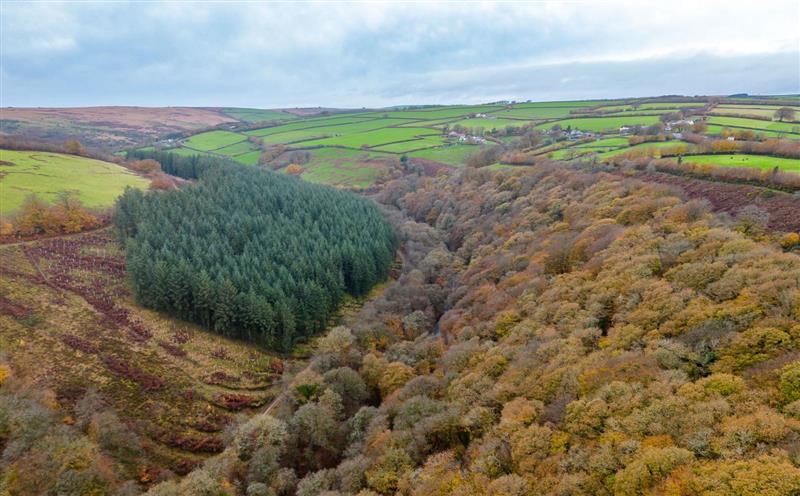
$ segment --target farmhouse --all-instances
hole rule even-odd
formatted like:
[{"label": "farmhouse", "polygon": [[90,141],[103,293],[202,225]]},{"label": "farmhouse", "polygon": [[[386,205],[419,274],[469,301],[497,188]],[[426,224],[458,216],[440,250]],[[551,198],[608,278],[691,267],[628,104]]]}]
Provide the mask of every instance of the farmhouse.
[{"label": "farmhouse", "polygon": [[690,119],[683,119],[669,122],[665,125],[664,130],[668,132],[674,128],[680,130],[694,125],[694,121]]},{"label": "farmhouse", "polygon": [[570,140],[576,140],[591,137],[595,135],[590,132],[585,132],[575,129],[571,129],[567,134],[567,138]]}]

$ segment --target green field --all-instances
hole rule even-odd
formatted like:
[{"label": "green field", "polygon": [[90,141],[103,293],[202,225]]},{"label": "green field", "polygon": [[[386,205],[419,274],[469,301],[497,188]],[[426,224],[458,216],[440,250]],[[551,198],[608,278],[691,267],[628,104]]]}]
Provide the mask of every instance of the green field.
[{"label": "green field", "polygon": [[683,161],[704,164],[711,164],[720,166],[741,167],[747,167],[763,169],[772,169],[777,167],[782,170],[796,173],[800,171],[800,159],[795,159],[781,158],[759,155],[737,154],[731,155],[701,155],[685,156]]},{"label": "green field", "polygon": [[593,107],[610,104],[614,102],[614,100],[580,100],[576,101],[561,101],[539,102],[530,102],[514,104],[514,108],[552,108],[571,107],[575,108],[580,107]]},{"label": "green field", "polygon": [[677,111],[679,109],[652,109],[650,110],[641,110],[635,111],[631,110],[625,111],[620,111],[610,112],[603,115],[610,116],[631,116],[654,115],[659,115],[672,113]]},{"label": "green field", "polygon": [[447,123],[451,128],[456,125],[460,125],[466,128],[474,129],[477,128],[482,128],[487,131],[494,129],[502,129],[508,126],[515,127],[521,127],[531,122],[530,120],[520,119],[517,120],[497,118],[469,118]]},{"label": "green field", "polygon": [[34,193],[47,202],[54,200],[60,192],[69,191],[76,192],[80,200],[89,208],[103,208],[110,207],[127,186],[147,188],[149,181],[116,164],[77,156],[46,152],[0,150],[0,215],[11,215],[18,211],[26,196]]},{"label": "green field", "polygon": [[255,122],[277,120],[284,120],[297,119],[298,116],[288,113],[282,111],[266,109],[238,108],[224,108],[220,110],[227,115],[244,122]]},{"label": "green field", "polygon": [[773,138],[779,138],[800,139],[800,136],[781,132],[772,131],[768,131],[761,129],[756,129],[731,127],[712,124],[707,126],[706,135],[719,135],[725,129],[732,131],[740,130],[748,130],[764,137]]},{"label": "green field", "polygon": [[383,117],[384,115],[391,118],[430,120],[453,118],[478,113],[486,113],[501,109],[503,106],[495,105],[479,105],[477,106],[460,106],[440,107],[421,110],[422,109],[401,111],[377,112],[370,114],[376,117]]},{"label": "green field", "polygon": [[[405,122],[400,119],[361,119],[354,122],[328,125],[317,125],[300,129],[295,129],[282,132],[277,132],[266,135],[260,136],[264,143],[270,144],[287,143],[292,143],[305,140],[319,139],[329,137],[337,137],[351,135],[395,125]],[[429,129],[427,132],[432,133],[437,132]]]},{"label": "green field", "polygon": [[[343,186],[368,186],[387,168],[386,164],[403,154],[454,166],[465,165],[469,155],[480,149],[477,145],[451,144],[441,133],[441,128],[459,125],[472,130],[482,129],[483,133],[536,123],[536,129],[547,131],[557,124],[563,129],[571,128],[586,131],[617,134],[621,126],[648,126],[660,123],[660,115],[686,108],[701,108],[705,102],[670,102],[654,101],[643,103],[634,109],[630,102],[619,100],[583,100],[573,101],[441,106],[378,110],[311,117],[290,116],[291,120],[278,125],[241,132],[233,132],[221,130],[202,133],[187,139],[178,153],[184,154],[205,153],[225,155],[244,164],[258,164],[260,151],[245,139],[249,136],[258,136],[266,146],[285,145],[291,149],[306,149],[312,153],[312,160],[303,166],[302,176],[305,180]],[[682,142],[652,142],[629,147],[626,136],[610,136],[587,143],[546,144],[536,151],[540,156],[549,153],[552,159],[565,160],[588,154],[597,154],[599,158],[607,158],[633,149],[672,146]],[[752,129],[770,138],[794,131],[799,133],[788,137],[800,137],[797,124],[721,116],[709,117],[709,134],[719,134],[724,126]],[[223,109],[231,115],[250,122],[286,117],[281,111],[252,109]],[[749,107],[760,116],[775,111],[768,105],[727,105],[720,106],[722,110],[739,111]],[[583,109],[612,113],[601,115],[570,113]],[[518,139],[512,136],[499,138],[506,142]]]},{"label": "green field", "polygon": [[[758,107],[747,105],[732,105],[728,106],[719,106],[713,109],[713,114],[744,115],[748,115],[758,117],[773,118],[775,113],[780,107]],[[796,108],[795,122],[800,122],[800,108]]]},{"label": "green field", "polygon": [[628,152],[632,150],[653,149],[677,146],[678,145],[686,145],[687,151],[691,150],[693,145],[679,140],[670,140],[672,141],[654,142],[647,142],[632,146],[613,150],[602,153],[599,156],[600,159],[604,159],[616,156]]},{"label": "green field", "polygon": [[239,155],[250,152],[257,149],[253,144],[248,141],[242,141],[214,150],[214,153],[231,156]]},{"label": "green field", "polygon": [[425,128],[387,127],[359,133],[347,134],[303,142],[303,146],[342,146],[352,148],[360,148],[365,145],[370,147],[397,142],[410,140],[420,136],[435,136],[442,145],[444,140],[440,133],[435,130]]},{"label": "green field", "polygon": [[604,138],[597,140],[577,145],[578,148],[589,148],[612,147],[627,147],[629,143],[629,139],[622,137],[612,137],[610,138]]},{"label": "green field", "polygon": [[447,146],[414,151],[408,154],[411,157],[415,157],[455,166],[461,166],[465,165],[470,155],[480,150],[480,147],[476,145],[460,144],[454,144]]},{"label": "green field", "polygon": [[439,135],[434,135],[407,141],[372,147],[371,150],[395,153],[406,153],[411,151],[436,147],[441,147],[443,143],[443,138]]},{"label": "green field", "polygon": [[358,187],[368,187],[374,182],[386,167],[384,160],[396,160],[397,156],[387,154],[355,150],[332,148],[323,148],[311,151],[312,156],[310,161],[302,166],[304,170],[301,176],[304,180],[319,183],[339,186]]},{"label": "green field", "polygon": [[185,147],[201,151],[210,151],[222,148],[245,140],[246,139],[243,135],[228,131],[216,130],[202,133],[193,136],[183,142]]},{"label": "green field", "polygon": [[794,123],[781,122],[742,118],[734,117],[726,117],[712,116],[707,119],[708,124],[732,127],[745,128],[756,130],[772,131],[778,133],[785,133],[800,134],[800,124]]},{"label": "green field", "polygon": [[603,106],[598,110],[607,111],[622,111],[626,112],[631,111],[656,110],[674,110],[676,111],[682,108],[700,108],[704,106],[706,102],[696,102],[686,103],[688,102],[674,103],[665,102],[663,103],[643,103],[637,109],[630,105],[617,105]]},{"label": "green field", "polygon": [[538,129],[548,130],[556,124],[560,125],[562,129],[566,129],[569,125],[573,129],[596,132],[611,131],[618,132],[619,128],[623,126],[632,126],[639,125],[646,126],[655,124],[659,122],[658,116],[629,116],[615,117],[579,118],[566,119],[552,122],[543,123],[535,127]]},{"label": "green field", "polygon": [[306,119],[296,121],[286,124],[247,131],[243,134],[261,137],[276,134],[285,133],[291,131],[315,128],[336,126],[344,124],[349,124],[363,122],[371,119],[365,119],[364,117],[348,116],[342,116],[338,117],[329,117]]},{"label": "green field", "polygon": [[523,107],[515,105],[512,109],[503,109],[492,113],[492,115],[501,118],[505,117],[514,118],[535,120],[561,118],[569,117],[571,109],[575,111],[576,107]]},{"label": "green field", "polygon": [[235,156],[233,159],[238,162],[242,163],[246,165],[253,165],[257,164],[261,154],[261,150],[257,150]]}]

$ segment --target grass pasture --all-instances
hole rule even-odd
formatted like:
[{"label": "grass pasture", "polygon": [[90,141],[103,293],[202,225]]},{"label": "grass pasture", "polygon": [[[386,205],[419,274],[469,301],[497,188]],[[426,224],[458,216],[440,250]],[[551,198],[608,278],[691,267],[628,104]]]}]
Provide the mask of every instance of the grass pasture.
[{"label": "grass pasture", "polygon": [[[776,106],[772,107],[759,107],[747,105],[730,105],[728,106],[719,106],[713,109],[713,114],[732,115],[748,115],[750,116],[773,119],[775,113],[780,107]],[[794,122],[800,122],[800,108],[794,108],[796,113],[795,120]]]},{"label": "grass pasture", "polygon": [[411,151],[436,147],[440,147],[443,143],[441,136],[437,135],[433,135],[406,141],[373,147],[370,149],[377,151],[381,151],[393,153],[406,153]]},{"label": "grass pasture", "polygon": [[593,107],[605,105],[615,102],[614,100],[578,100],[574,101],[556,101],[534,102],[527,102],[514,104],[514,108],[553,108],[570,107],[574,108],[587,107]]},{"label": "grass pasture", "polygon": [[672,141],[654,142],[647,142],[628,147],[621,148],[612,150],[599,154],[599,159],[606,159],[634,150],[651,150],[650,155],[657,155],[656,150],[660,148],[665,148],[680,145],[684,145],[687,147],[687,151],[690,152],[693,145],[679,140],[670,140]]},{"label": "grass pasture", "polygon": [[614,147],[627,147],[629,143],[628,138],[622,137],[613,137],[609,138],[604,138],[589,142],[580,144],[575,147],[579,148],[591,148]]},{"label": "grass pasture", "polygon": [[386,116],[390,118],[416,119],[423,120],[432,120],[453,118],[478,113],[487,113],[502,109],[501,105],[477,105],[475,106],[459,106],[437,107],[426,109],[417,109],[400,111],[378,112],[370,114],[379,117]]},{"label": "grass pasture", "polygon": [[214,150],[214,153],[231,156],[235,156],[250,152],[256,150],[254,145],[247,141],[242,141]]},{"label": "grass pasture", "polygon": [[30,194],[35,194],[45,201],[52,202],[60,192],[69,191],[76,192],[79,199],[89,208],[105,208],[110,207],[127,186],[145,188],[149,185],[149,181],[116,164],[77,156],[46,152],[0,150],[0,216],[12,215],[18,211],[24,200]]},{"label": "grass pasture", "polygon": [[628,104],[603,106],[598,110],[607,111],[624,112],[658,110],[669,110],[676,111],[683,108],[700,108],[704,106],[706,102],[693,102],[689,103],[685,102],[677,103],[668,103],[670,102],[654,103],[643,103],[636,108]]},{"label": "grass pasture", "polygon": [[341,146],[350,148],[375,147],[392,143],[411,140],[421,136],[430,137],[435,136],[442,145],[444,140],[439,132],[428,128],[385,127],[364,132],[349,134],[344,134],[327,138],[307,141],[303,142],[303,146]]},{"label": "grass pasture", "polygon": [[242,163],[246,165],[253,165],[257,164],[261,154],[260,150],[253,151],[238,155],[232,158],[236,161]]},{"label": "grass pasture", "polygon": [[182,143],[185,147],[201,151],[213,151],[245,140],[246,139],[243,135],[228,131],[216,130],[202,133],[192,136]]},{"label": "grass pasture", "polygon": [[464,127],[473,129],[478,128],[482,128],[487,131],[494,129],[502,129],[508,126],[515,127],[521,127],[531,122],[530,120],[520,119],[487,118],[486,118],[469,118],[447,123],[451,128],[455,125],[460,125]]},{"label": "grass pasture", "polygon": [[357,187],[361,188],[371,186],[383,171],[388,169],[388,161],[399,159],[396,155],[366,151],[336,148],[322,148],[311,151],[311,160],[302,166],[304,170],[301,176],[304,180],[337,186]]},{"label": "grass pasture", "polygon": [[478,145],[458,144],[453,144],[446,146],[433,148],[429,148],[412,152],[407,155],[414,157],[454,166],[462,166],[466,165],[469,156],[481,149]]},{"label": "grass pasture", "polygon": [[795,137],[800,138],[800,124],[796,123],[792,123],[771,121],[733,117],[712,116],[707,119],[708,124],[738,128],[752,129],[756,131],[771,131],[777,133],[785,133],[799,135]]},{"label": "grass pasture", "polygon": [[722,155],[715,154],[711,155],[699,155],[685,156],[683,161],[704,164],[709,164],[728,167],[747,167],[771,170],[776,167],[784,171],[800,173],[800,159],[794,159],[774,157],[760,155],[738,154]]},{"label": "grass pasture", "polygon": [[[547,131],[557,124],[561,127],[606,134],[598,140],[578,144],[567,142],[541,147],[536,152],[560,161],[591,154],[605,159],[630,150],[671,146],[682,142],[652,142],[629,147],[627,137],[617,135],[620,127],[649,126],[659,123],[661,115],[683,109],[704,107],[705,102],[642,101],[635,109],[630,100],[586,100],[415,107],[309,116],[293,116],[277,110],[241,109],[222,109],[230,115],[248,121],[288,119],[277,125],[236,133],[222,130],[203,133],[189,138],[177,152],[183,154],[208,153],[228,156],[244,164],[257,164],[260,155],[256,147],[245,140],[249,136],[258,136],[266,146],[285,145],[291,148],[309,150],[313,156],[300,175],[306,180],[334,185],[363,187],[369,185],[386,170],[386,163],[402,154],[453,166],[465,165],[470,154],[480,149],[477,145],[451,144],[440,132],[446,126],[459,125],[472,130],[481,129],[485,132],[533,124],[539,131]],[[782,136],[800,139],[799,124],[740,118],[718,114],[748,112],[755,117],[771,117],[778,105],[728,103],[718,106],[716,115],[708,117],[708,134],[719,134],[723,128],[750,129],[766,137]],[[507,143],[518,139],[512,135],[497,138]]]},{"label": "grass pasture", "polygon": [[221,110],[224,114],[244,122],[254,122],[278,120],[290,120],[297,119],[298,116],[278,110],[246,108],[223,108]]},{"label": "grass pasture", "polygon": [[261,137],[277,134],[286,133],[292,131],[334,126],[364,122],[366,120],[362,117],[348,116],[341,116],[337,117],[327,117],[304,119],[285,124],[247,131],[243,134]]},{"label": "grass pasture", "polygon": [[639,125],[646,126],[655,124],[659,122],[659,117],[655,115],[647,116],[622,116],[600,117],[573,118],[539,124],[536,128],[542,130],[548,130],[556,124],[560,125],[563,130],[568,127],[585,131],[599,132],[610,131],[618,132],[619,128],[623,126],[632,126]]},{"label": "grass pasture", "polygon": [[512,109],[504,109],[491,113],[499,119],[506,118],[511,118],[533,120],[537,120],[561,118],[565,118],[570,116],[572,111],[580,107],[524,107],[515,105]]}]

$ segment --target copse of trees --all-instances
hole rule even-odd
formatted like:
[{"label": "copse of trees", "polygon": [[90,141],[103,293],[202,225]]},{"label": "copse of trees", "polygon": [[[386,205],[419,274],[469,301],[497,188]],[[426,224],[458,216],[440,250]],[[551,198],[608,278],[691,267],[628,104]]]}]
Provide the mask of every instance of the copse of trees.
[{"label": "copse of trees", "polygon": [[154,160],[159,163],[163,172],[167,174],[190,180],[199,179],[203,172],[209,169],[216,169],[226,166],[239,167],[242,165],[232,160],[206,155],[197,155],[183,156],[168,151],[150,150],[131,150],[126,153],[126,159],[129,161],[135,161]]},{"label": "copse of trees", "polygon": [[790,121],[794,120],[796,114],[795,110],[790,107],[781,107],[775,112],[775,116],[780,122],[786,121]]},{"label": "copse of trees", "polygon": [[387,276],[396,245],[396,235],[377,207],[369,200],[323,186],[314,185],[260,169],[226,165],[214,159],[185,157],[161,164],[166,169],[174,169],[201,179],[196,185],[163,193],[144,193],[130,188],[119,198],[114,216],[115,226],[126,245],[127,267],[138,302],[202,325],[230,337],[252,341],[271,348],[285,350],[323,328],[346,294],[362,295]]}]

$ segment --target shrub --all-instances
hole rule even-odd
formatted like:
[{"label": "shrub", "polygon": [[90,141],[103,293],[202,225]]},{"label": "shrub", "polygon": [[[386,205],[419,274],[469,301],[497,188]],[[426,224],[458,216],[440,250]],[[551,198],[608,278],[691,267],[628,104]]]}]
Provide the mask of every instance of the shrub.
[{"label": "shrub", "polygon": [[373,489],[382,494],[390,494],[397,490],[400,481],[407,471],[413,468],[413,463],[410,457],[404,450],[396,448],[391,448],[377,460],[377,462],[366,473],[367,484]]},{"label": "shrub", "polygon": [[648,493],[648,489],[655,485],[679,466],[690,462],[693,458],[692,452],[684,449],[672,447],[665,448],[644,448],[625,468],[618,472],[614,480],[614,494],[621,496],[635,496]]},{"label": "shrub", "polygon": [[779,389],[783,396],[786,403],[790,403],[800,399],[800,361],[788,365],[783,368],[780,373]]},{"label": "shrub", "polygon": [[414,372],[412,368],[400,362],[393,362],[387,365],[378,382],[378,386],[384,398],[407,383],[410,379],[414,377]]}]

